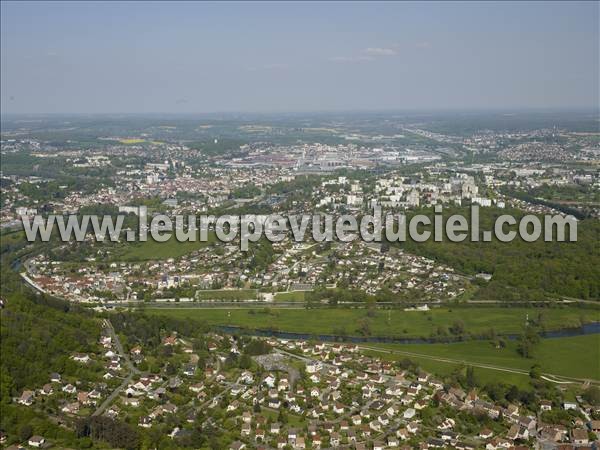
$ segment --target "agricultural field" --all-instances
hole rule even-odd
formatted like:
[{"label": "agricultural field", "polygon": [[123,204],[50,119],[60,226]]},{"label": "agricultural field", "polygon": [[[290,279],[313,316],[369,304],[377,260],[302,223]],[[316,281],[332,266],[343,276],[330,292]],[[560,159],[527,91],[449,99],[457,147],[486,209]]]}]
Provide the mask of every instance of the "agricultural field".
[{"label": "agricultural field", "polygon": [[[406,358],[413,360],[426,369],[433,369],[437,371],[452,370],[459,364],[480,364],[503,368],[515,369],[519,371],[529,371],[531,367],[537,364],[542,372],[561,376],[596,380],[600,383],[600,334],[583,336],[541,339],[534,347],[531,358],[524,358],[517,353],[517,341],[507,341],[505,347],[499,348],[486,341],[472,341],[448,344],[412,344],[408,345],[394,344],[371,344],[367,346],[380,350],[393,351],[392,355],[376,351],[371,352],[383,358],[396,360]],[[518,378],[524,375],[508,372],[501,372],[503,377]],[[490,369],[476,368],[484,374],[498,371]]]}]

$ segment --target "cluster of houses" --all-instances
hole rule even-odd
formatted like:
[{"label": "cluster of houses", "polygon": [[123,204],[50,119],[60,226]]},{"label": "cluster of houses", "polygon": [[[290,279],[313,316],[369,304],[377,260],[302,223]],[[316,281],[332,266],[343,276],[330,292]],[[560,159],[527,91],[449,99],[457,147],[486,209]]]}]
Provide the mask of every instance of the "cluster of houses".
[{"label": "cluster of houses", "polygon": [[[96,370],[98,381],[71,379],[67,382],[58,372],[51,374],[47,383],[35,390],[26,390],[13,401],[25,407],[38,407],[46,397],[55,396],[59,399],[56,414],[74,417],[93,414],[105,398],[110,401],[97,412],[106,416],[136,423],[141,431],[167,423],[179,423],[168,434],[175,441],[192,432],[194,424],[223,416],[233,421],[236,430],[229,449],[303,449],[336,448],[342,449],[445,448],[498,450],[542,445],[546,448],[584,448],[597,444],[593,433],[600,432],[600,421],[591,420],[591,414],[599,412],[581,401],[559,403],[541,400],[534,411],[519,403],[494,402],[481,390],[463,388],[408,365],[379,357],[374,352],[354,344],[268,338],[263,340],[268,353],[252,357],[252,362],[243,368],[229,361],[241,358],[249,341],[217,333],[206,334],[204,343],[207,358],[200,361],[198,349],[192,341],[175,333],[164,335],[158,348],[146,350],[154,355],[167,355],[155,371],[140,370],[146,357],[141,345],[131,342],[125,353],[105,327],[95,353],[73,353],[70,358],[74,363]],[[572,414],[571,424],[546,423],[544,413],[561,408]],[[47,446],[43,436],[33,436],[28,446]],[[139,368],[130,369],[130,361]]]},{"label": "cluster of houses", "polygon": [[60,373],[54,372],[49,375],[48,383],[37,389],[28,389],[23,391],[20,397],[13,399],[17,404],[28,407],[37,407],[44,404],[45,400],[52,397],[57,399],[58,408],[56,413],[71,417],[86,416],[93,413],[114,387],[118,385],[126,374],[126,370],[122,365],[122,359],[110,336],[102,335],[99,342],[99,351],[93,356],[87,353],[73,353],[69,358],[74,362],[88,369],[85,373],[93,374],[94,380],[80,379],[74,376],[67,376],[68,382]]},{"label": "cluster of houses", "polygon": [[[475,388],[467,391],[457,386],[450,386],[422,371],[415,374],[400,368],[394,363],[367,356],[355,345],[296,342],[271,339],[269,343],[293,360],[298,359],[305,362],[306,380],[292,385],[287,374],[267,373],[252,395],[252,403],[262,405],[264,410],[277,410],[286,404],[286,410],[301,417],[304,425],[275,422],[250,412],[250,404],[240,410],[236,399],[241,438],[230,446],[231,449],[248,448],[345,448],[368,449],[411,448],[505,449],[526,448],[543,442],[549,448],[591,448],[590,434],[599,431],[600,421],[590,420],[586,421],[574,416],[571,427],[543,422],[539,415],[554,408],[580,411],[587,416],[591,406],[568,402],[558,405],[541,400],[538,411],[532,411],[518,404],[497,405]],[[464,418],[463,414],[473,415],[481,425],[476,432],[468,433],[461,422]]]},{"label": "cluster of houses", "polygon": [[[108,141],[103,149],[67,150],[52,148],[52,152],[39,151],[44,145],[34,140],[8,143],[5,151],[34,151],[35,158],[64,158],[65,164],[82,171],[94,166],[113,170],[111,177],[118,180],[117,187],[100,186],[96,192],[80,191],[65,191],[65,197],[42,202],[21,192],[20,185],[48,181],[39,177],[10,175],[11,184],[2,190],[6,198],[0,211],[2,224],[13,224],[22,212],[40,211],[60,213],[76,213],[82,207],[103,204],[119,205],[125,208],[133,208],[130,201],[157,198],[165,200],[165,210],[173,213],[198,212],[229,204],[244,204],[251,199],[236,194],[250,186],[263,192],[279,182],[291,180],[300,174],[317,173],[324,179],[315,186],[305,204],[308,208],[335,211],[341,209],[356,210],[377,205],[398,209],[405,209],[443,204],[461,205],[465,200],[485,206],[505,207],[509,201],[493,190],[499,186],[534,187],[542,184],[598,186],[598,176],[595,172],[564,167],[564,161],[578,159],[585,161],[594,161],[600,152],[598,145],[581,135],[561,133],[571,144],[555,144],[527,139],[549,135],[543,130],[535,130],[520,137],[504,133],[479,133],[463,138],[442,135],[425,130],[411,129],[411,133],[419,134],[445,145],[449,142],[462,145],[471,153],[497,153],[498,161],[482,164],[443,161],[430,155],[411,157],[411,149],[400,149],[388,144],[373,148],[352,143],[333,145],[313,143],[281,145],[266,143],[258,143],[241,146],[238,150],[246,156],[233,157],[229,154],[207,156],[196,150],[181,144],[145,141],[143,145],[123,145],[117,141]],[[369,169],[385,167],[387,173],[361,182],[329,173],[339,168],[356,168]],[[410,162],[429,163],[409,176],[396,172],[395,167]],[[142,163],[121,165],[119,158],[141,157]],[[206,164],[197,164],[198,158],[205,159]],[[362,140],[371,138],[360,135]]]},{"label": "cluster of houses", "polygon": [[[136,421],[142,431],[160,424],[173,423],[168,416],[179,418],[168,436],[175,441],[190,433],[194,424],[225,415],[237,424],[236,438],[230,444],[230,449],[315,449],[319,448],[364,449],[420,448],[497,449],[527,448],[542,442],[550,448],[591,445],[590,433],[600,430],[600,422],[580,419],[580,413],[586,415],[590,412],[583,404],[567,402],[563,404],[541,401],[537,412],[519,404],[494,403],[481,391],[447,383],[423,371],[407,368],[398,363],[366,354],[365,350],[354,344],[264,339],[272,350],[267,354],[253,357],[253,365],[244,369],[226,364],[232,355],[240,356],[244,350],[236,337],[212,333],[206,336],[206,348],[209,358],[200,365],[195,349],[188,340],[174,333],[164,336],[161,345],[179,362],[172,373],[141,372],[129,382],[103,414]],[[570,426],[543,422],[541,414],[554,408],[577,411]],[[139,365],[144,359],[142,348],[133,343],[128,350],[130,358]],[[84,397],[74,388],[78,403],[98,400],[91,391]],[[32,405],[35,392],[24,392],[19,402]],[[102,337],[106,358],[111,358],[111,339]],[[89,363],[89,356],[77,354],[72,358],[82,364]]]},{"label": "cluster of houses", "polygon": [[[311,246],[297,247],[286,250],[279,259],[274,262],[271,268],[275,273],[281,274],[276,281],[288,289],[298,285],[314,286],[323,284],[333,286],[343,285],[353,289],[362,290],[369,294],[375,294],[384,287],[395,293],[412,291],[427,295],[440,301],[450,299],[465,291],[465,279],[455,276],[453,269],[423,257],[406,253],[395,248],[386,253],[381,253],[379,244],[368,244],[359,240],[353,242],[335,243],[328,249],[321,253]],[[333,266],[336,270],[327,270]]]},{"label": "cluster of houses", "polygon": [[[213,247],[204,247],[184,256],[157,261],[141,262],[111,262],[100,271],[97,260],[82,264],[74,271],[68,263],[49,260],[41,254],[28,260],[28,280],[42,291],[51,293],[73,301],[125,300],[160,299],[169,298],[170,289],[179,287],[199,291],[216,287],[234,289],[244,286],[258,288],[270,288],[275,291],[297,290],[300,285],[302,290],[309,290],[318,285],[336,286],[340,285],[374,294],[384,287],[395,293],[412,291],[441,301],[452,298],[464,292],[466,285],[465,279],[454,274],[453,269],[421,256],[409,254],[395,248],[386,253],[381,253],[380,246],[358,240],[351,242],[333,242],[330,249],[314,244],[284,242],[272,244],[277,258],[264,269],[257,272],[242,268],[245,256],[235,245],[218,244],[223,250],[216,253]],[[188,294],[189,300],[193,300],[193,294]],[[332,264],[337,269],[331,270]]]}]

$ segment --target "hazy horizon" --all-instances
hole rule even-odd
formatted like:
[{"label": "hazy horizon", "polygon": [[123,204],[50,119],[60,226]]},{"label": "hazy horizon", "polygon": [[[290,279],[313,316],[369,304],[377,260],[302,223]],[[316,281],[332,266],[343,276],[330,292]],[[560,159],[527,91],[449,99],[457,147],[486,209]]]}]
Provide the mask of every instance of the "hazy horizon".
[{"label": "hazy horizon", "polygon": [[598,2],[462,3],[140,3],[2,2],[1,61],[1,110],[4,115],[153,114],[174,115],[219,114],[437,112],[597,110],[599,102],[599,6]]},{"label": "hazy horizon", "polygon": [[3,112],[4,118],[19,117],[79,117],[109,116],[170,117],[221,116],[257,116],[284,115],[294,116],[299,115],[376,115],[380,114],[389,115],[447,115],[458,114],[467,115],[480,113],[485,114],[494,114],[507,116],[521,114],[538,114],[567,113],[592,114],[596,115],[600,113],[600,106],[596,107],[589,106],[573,107],[568,106],[543,108],[539,107],[489,108],[488,109],[462,108],[416,109],[341,109],[319,110],[270,110],[260,111],[246,110],[182,112],[168,111],[149,111],[145,112],[135,111],[129,111],[113,112],[109,111],[83,112]]}]

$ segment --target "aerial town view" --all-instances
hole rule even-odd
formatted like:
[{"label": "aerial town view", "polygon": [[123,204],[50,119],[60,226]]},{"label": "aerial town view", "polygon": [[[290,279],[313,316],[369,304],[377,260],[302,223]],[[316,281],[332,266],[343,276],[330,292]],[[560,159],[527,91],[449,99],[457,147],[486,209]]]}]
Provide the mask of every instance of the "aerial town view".
[{"label": "aerial town view", "polygon": [[0,261],[0,449],[325,449],[600,450],[600,2],[23,2],[1,0]]}]

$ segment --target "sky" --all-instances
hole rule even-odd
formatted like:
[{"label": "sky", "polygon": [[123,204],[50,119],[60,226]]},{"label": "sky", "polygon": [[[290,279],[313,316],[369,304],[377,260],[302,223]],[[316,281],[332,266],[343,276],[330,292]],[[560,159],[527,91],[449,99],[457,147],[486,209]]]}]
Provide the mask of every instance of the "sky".
[{"label": "sky", "polygon": [[1,1],[1,87],[0,106],[2,113],[168,113],[427,110],[544,108],[542,109],[599,107],[599,2],[539,2],[523,3],[495,2],[328,2],[239,2],[15,2]]}]

